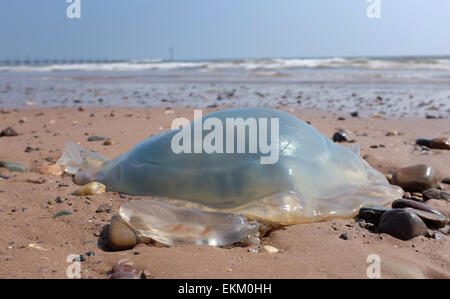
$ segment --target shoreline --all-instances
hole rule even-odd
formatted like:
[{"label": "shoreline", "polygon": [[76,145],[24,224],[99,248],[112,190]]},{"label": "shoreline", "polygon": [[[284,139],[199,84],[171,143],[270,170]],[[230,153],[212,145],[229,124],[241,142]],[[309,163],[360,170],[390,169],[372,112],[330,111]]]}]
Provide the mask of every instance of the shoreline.
[{"label": "shoreline", "polygon": [[407,70],[374,70],[320,69],[285,70],[261,71],[203,71],[189,70],[167,71],[140,71],[128,72],[98,71],[94,72],[72,71],[34,73],[20,72],[14,73],[0,72],[0,107],[9,109],[29,107],[95,107],[99,108],[118,107],[127,108],[138,107],[142,108],[189,107],[203,108],[214,107],[267,107],[281,109],[303,110],[307,109],[314,110],[318,109],[347,115],[357,111],[362,118],[377,115],[392,118],[450,118],[450,91],[448,87],[450,80],[450,72]]}]

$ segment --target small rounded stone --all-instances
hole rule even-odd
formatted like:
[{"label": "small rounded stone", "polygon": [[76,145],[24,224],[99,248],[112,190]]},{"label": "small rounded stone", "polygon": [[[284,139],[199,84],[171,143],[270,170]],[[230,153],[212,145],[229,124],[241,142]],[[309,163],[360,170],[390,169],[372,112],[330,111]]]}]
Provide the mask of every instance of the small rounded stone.
[{"label": "small rounded stone", "polygon": [[416,140],[416,144],[419,145],[429,147],[431,142],[431,140],[430,139],[426,139],[420,138]]},{"label": "small rounded stone", "polygon": [[420,210],[439,215],[443,215],[442,214],[441,212],[426,204],[418,202],[413,200],[399,199],[400,200],[395,200],[392,204],[392,208],[412,208]]},{"label": "small rounded stone", "polygon": [[396,238],[403,240],[409,240],[415,237],[422,235],[426,235],[428,231],[427,227],[420,217],[413,213],[402,209],[394,209],[384,213],[381,217],[378,227],[379,233],[386,233]]},{"label": "small rounded stone", "polygon": [[450,138],[436,138],[432,139],[429,145],[430,148],[450,150]]},{"label": "small rounded stone", "polygon": [[108,229],[107,240],[106,244],[110,249],[117,250],[125,250],[133,248],[137,243],[137,239],[135,234],[130,227],[124,223],[118,215],[112,216],[111,222]]},{"label": "small rounded stone", "polygon": [[104,186],[103,184],[96,182],[92,182],[80,188],[76,193],[77,195],[82,196],[86,196],[100,194],[105,192],[106,190],[105,184]]},{"label": "small rounded stone", "polygon": [[96,136],[91,136],[86,139],[90,142],[95,141],[103,141],[107,139],[106,137]]},{"label": "small rounded stone", "polygon": [[425,164],[422,164],[398,169],[393,173],[392,178],[392,184],[397,185],[401,187],[406,191],[411,192],[422,192],[427,189],[434,188],[437,184],[437,180],[436,175],[434,169],[430,166]]},{"label": "small rounded stone", "polygon": [[445,227],[448,221],[446,217],[445,216],[441,214],[437,214],[425,211],[412,208],[405,208],[404,210],[411,212],[415,214],[421,218],[427,226],[429,228],[433,229],[437,229]]},{"label": "small rounded stone", "polygon": [[0,132],[0,137],[9,137],[18,136],[17,132],[11,127],[9,127],[5,129]]},{"label": "small rounded stone", "polygon": [[41,174],[58,176],[61,176],[64,172],[60,165],[59,164],[47,165],[46,166],[45,164],[41,166],[38,171]]},{"label": "small rounded stone", "polygon": [[264,250],[270,254],[278,253],[279,251],[279,249],[269,245],[265,245],[267,246],[263,246]]},{"label": "small rounded stone", "polygon": [[340,130],[333,134],[332,140],[335,142],[347,142],[349,141],[347,135],[344,131]]},{"label": "small rounded stone", "polygon": [[106,139],[103,143],[103,145],[112,145],[116,143],[114,141],[110,139]]},{"label": "small rounded stone", "polygon": [[389,130],[386,134],[386,136],[398,136],[398,131],[394,130],[390,131]]},{"label": "small rounded stone", "polygon": [[432,199],[441,199],[445,200],[450,201],[450,193],[445,191],[440,190],[436,188],[431,188],[422,192],[423,197],[425,201]]},{"label": "small rounded stone", "polygon": [[0,160],[0,167],[4,167],[4,168],[8,169],[9,172],[26,172],[27,170],[26,166],[20,163],[12,161],[4,160]]},{"label": "small rounded stone", "polygon": [[98,207],[95,212],[98,213],[107,212],[105,213],[109,213],[114,210],[113,209],[111,206],[107,205],[102,205]]},{"label": "small rounded stone", "polygon": [[358,217],[360,219],[362,219],[369,223],[376,225],[374,226],[378,225],[380,219],[382,215],[383,214],[388,211],[393,210],[389,207],[379,207],[373,206],[375,207],[362,207],[359,212]]}]

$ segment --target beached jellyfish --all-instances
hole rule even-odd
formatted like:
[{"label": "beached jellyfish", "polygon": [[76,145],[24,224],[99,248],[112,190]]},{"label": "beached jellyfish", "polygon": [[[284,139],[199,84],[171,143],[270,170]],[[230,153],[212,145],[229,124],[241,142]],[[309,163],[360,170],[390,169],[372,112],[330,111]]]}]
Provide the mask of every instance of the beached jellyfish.
[{"label": "beached jellyfish", "polygon": [[260,108],[224,110],[212,113],[180,128],[165,132],[143,141],[129,151],[112,160],[88,151],[73,143],[67,143],[62,156],[58,162],[70,173],[74,173],[76,181],[81,184],[96,181],[106,185],[108,191],[114,191],[135,195],[148,195],[155,199],[134,200],[120,208],[120,216],[138,235],[154,239],[166,244],[200,244],[225,245],[237,242],[249,236],[256,236],[258,231],[288,225],[355,216],[362,206],[382,206],[402,197],[402,189],[389,184],[384,175],[374,169],[361,158],[357,145],[349,149],[333,142],[310,125],[287,113],[276,110]]}]

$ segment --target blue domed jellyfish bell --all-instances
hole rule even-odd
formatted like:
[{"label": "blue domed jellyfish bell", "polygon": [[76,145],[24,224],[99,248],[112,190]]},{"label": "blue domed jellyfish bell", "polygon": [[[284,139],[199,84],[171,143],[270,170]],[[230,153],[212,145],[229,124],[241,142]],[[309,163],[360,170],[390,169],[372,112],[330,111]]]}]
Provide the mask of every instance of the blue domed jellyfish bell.
[{"label": "blue domed jellyfish bell", "polygon": [[[261,163],[261,158],[268,155],[260,151],[247,153],[184,153],[175,153],[171,146],[172,138],[183,129],[189,129],[193,139],[195,122],[186,127],[168,131],[149,138],[136,145],[130,151],[110,160],[96,153],[88,151],[73,143],[67,142],[58,164],[65,166],[67,172],[74,174],[76,182],[83,184],[93,181],[103,183],[108,190],[133,195],[144,195],[152,198],[131,201],[120,208],[120,216],[138,236],[150,238],[165,244],[205,244],[219,246],[231,244],[260,236],[259,232],[288,225],[322,221],[335,218],[347,218],[355,216],[362,206],[381,206],[389,204],[403,195],[402,189],[389,184],[384,175],[373,168],[360,157],[358,145],[349,149],[333,142],[310,125],[291,115],[277,110],[261,108],[221,110],[194,121],[203,124],[207,119],[216,118],[225,124],[228,119],[278,119],[278,160],[271,164]],[[245,134],[245,143],[248,149],[250,134]],[[228,139],[224,138],[223,149],[227,148]],[[270,144],[272,136],[268,136],[266,142]],[[205,138],[209,131],[202,131]]]}]

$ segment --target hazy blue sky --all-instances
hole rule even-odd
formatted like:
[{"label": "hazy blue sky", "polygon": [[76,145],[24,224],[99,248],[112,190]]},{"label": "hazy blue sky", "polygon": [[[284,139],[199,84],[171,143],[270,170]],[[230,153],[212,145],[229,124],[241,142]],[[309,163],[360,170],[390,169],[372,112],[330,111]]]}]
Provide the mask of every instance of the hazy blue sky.
[{"label": "hazy blue sky", "polygon": [[265,57],[379,56],[414,55],[450,55],[450,0],[382,0],[381,19],[368,19],[366,9],[370,4],[365,0],[81,0],[81,19],[75,20],[66,17],[67,0],[2,0],[0,6],[0,59],[47,58],[168,58],[169,47],[174,46],[176,59],[252,58]]}]

